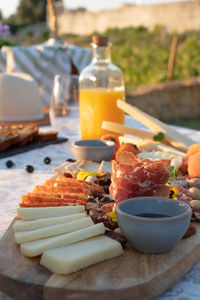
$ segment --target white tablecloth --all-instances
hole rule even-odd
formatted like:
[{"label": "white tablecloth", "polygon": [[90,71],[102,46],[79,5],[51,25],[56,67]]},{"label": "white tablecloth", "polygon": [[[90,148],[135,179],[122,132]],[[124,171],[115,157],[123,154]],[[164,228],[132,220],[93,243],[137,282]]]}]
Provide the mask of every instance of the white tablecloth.
[{"label": "white tablecloth", "polygon": [[[61,164],[68,158],[72,158],[73,156],[71,152],[71,141],[70,141],[56,145],[51,145],[38,150],[34,150],[8,158],[0,159],[0,233],[0,237],[2,236],[15,216],[16,216],[16,209],[20,200],[21,195],[31,191],[36,184],[42,184],[46,179],[51,177],[53,173],[51,169]],[[200,262],[199,262],[177,283],[162,295],[155,300],[158,300],[200,300]],[[177,129],[184,134],[189,136],[200,143],[200,132],[182,128]],[[24,170],[24,165],[31,164],[36,170],[30,174]],[[10,158],[15,164],[14,168],[9,169],[5,166],[5,162]],[[46,156],[48,156],[52,159],[51,164],[46,165],[43,161]],[[11,299],[0,292],[0,300],[9,300]],[[127,125],[133,125],[133,120],[127,117],[126,121]],[[144,128],[140,124],[136,122],[137,127]]]}]

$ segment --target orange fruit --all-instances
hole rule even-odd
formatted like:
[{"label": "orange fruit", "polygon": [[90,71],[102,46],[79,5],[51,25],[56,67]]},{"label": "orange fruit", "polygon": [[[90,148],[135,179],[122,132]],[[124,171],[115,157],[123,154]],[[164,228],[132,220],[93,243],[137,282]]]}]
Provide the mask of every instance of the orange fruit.
[{"label": "orange fruit", "polygon": [[140,152],[139,151],[135,145],[131,143],[125,143],[123,144],[122,144],[118,150],[118,152],[122,152],[125,151],[133,153],[135,155],[136,155]]},{"label": "orange fruit", "polygon": [[198,152],[194,154],[190,156],[189,155],[188,164],[188,173],[190,177],[199,177],[200,179],[200,152]]},{"label": "orange fruit", "polygon": [[188,150],[186,154],[187,157],[191,157],[190,156],[197,153],[198,152],[200,152],[200,144],[195,144],[191,145],[188,149]]}]

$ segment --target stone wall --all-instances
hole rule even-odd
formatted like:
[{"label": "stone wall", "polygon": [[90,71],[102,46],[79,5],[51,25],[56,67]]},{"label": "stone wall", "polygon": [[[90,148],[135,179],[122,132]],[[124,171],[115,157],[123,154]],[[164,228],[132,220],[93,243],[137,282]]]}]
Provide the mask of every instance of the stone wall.
[{"label": "stone wall", "polygon": [[118,28],[122,28],[130,26],[135,26],[143,25],[150,29],[158,24],[163,25],[170,31],[183,32],[191,30],[200,30],[200,0],[195,0],[191,1],[187,1],[149,5],[134,5],[122,7],[118,9],[100,11],[96,12],[80,11],[74,11],[67,10],[60,1],[56,3],[57,7],[58,22],[59,34],[63,34],[72,33],[82,35],[90,34],[95,31],[102,32],[109,28],[117,27]]},{"label": "stone wall", "polygon": [[200,117],[200,78],[190,78],[192,79],[181,80],[177,80],[170,82],[148,86],[143,86],[127,91],[127,102],[137,107],[143,111],[155,117],[164,121],[172,120],[177,119],[191,119],[196,117]]}]

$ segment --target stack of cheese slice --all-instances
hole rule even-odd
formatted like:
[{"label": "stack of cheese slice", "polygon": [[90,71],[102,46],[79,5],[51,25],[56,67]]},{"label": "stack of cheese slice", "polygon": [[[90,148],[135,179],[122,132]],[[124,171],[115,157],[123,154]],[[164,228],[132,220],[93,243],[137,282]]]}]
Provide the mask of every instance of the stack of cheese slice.
[{"label": "stack of cheese slice", "polygon": [[63,207],[22,208],[18,208],[18,216],[22,219],[16,221],[13,226],[13,229],[15,233],[15,239],[16,243],[20,244],[20,248],[23,255],[31,257],[42,255],[40,263],[53,272],[60,274],[67,274],[104,260],[120,255],[123,251],[120,243],[102,235],[105,231],[104,223],[94,224],[91,218],[87,216],[84,210],[84,206],[65,206]]}]

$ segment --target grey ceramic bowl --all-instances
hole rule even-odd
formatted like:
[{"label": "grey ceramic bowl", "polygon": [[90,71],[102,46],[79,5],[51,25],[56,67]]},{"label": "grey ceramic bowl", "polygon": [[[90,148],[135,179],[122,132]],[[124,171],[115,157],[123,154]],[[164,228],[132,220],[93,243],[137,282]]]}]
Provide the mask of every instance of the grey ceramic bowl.
[{"label": "grey ceramic bowl", "polygon": [[81,140],[75,141],[72,145],[72,151],[74,155],[77,160],[91,160],[95,162],[100,162],[103,160],[109,161],[112,157],[114,152],[115,147],[115,143],[112,141],[107,140],[109,141],[104,140],[104,141],[96,139],[93,139],[89,140]]},{"label": "grey ceramic bowl", "polygon": [[[178,200],[159,197],[138,197],[125,200],[119,203],[116,208],[117,218],[119,226],[122,232],[135,250],[146,253],[161,253],[170,251],[183,236],[187,230],[190,223],[191,215],[191,208],[186,204]],[[136,215],[147,214],[157,214],[166,215],[169,217],[155,217],[157,218],[149,217],[143,217]]]}]

